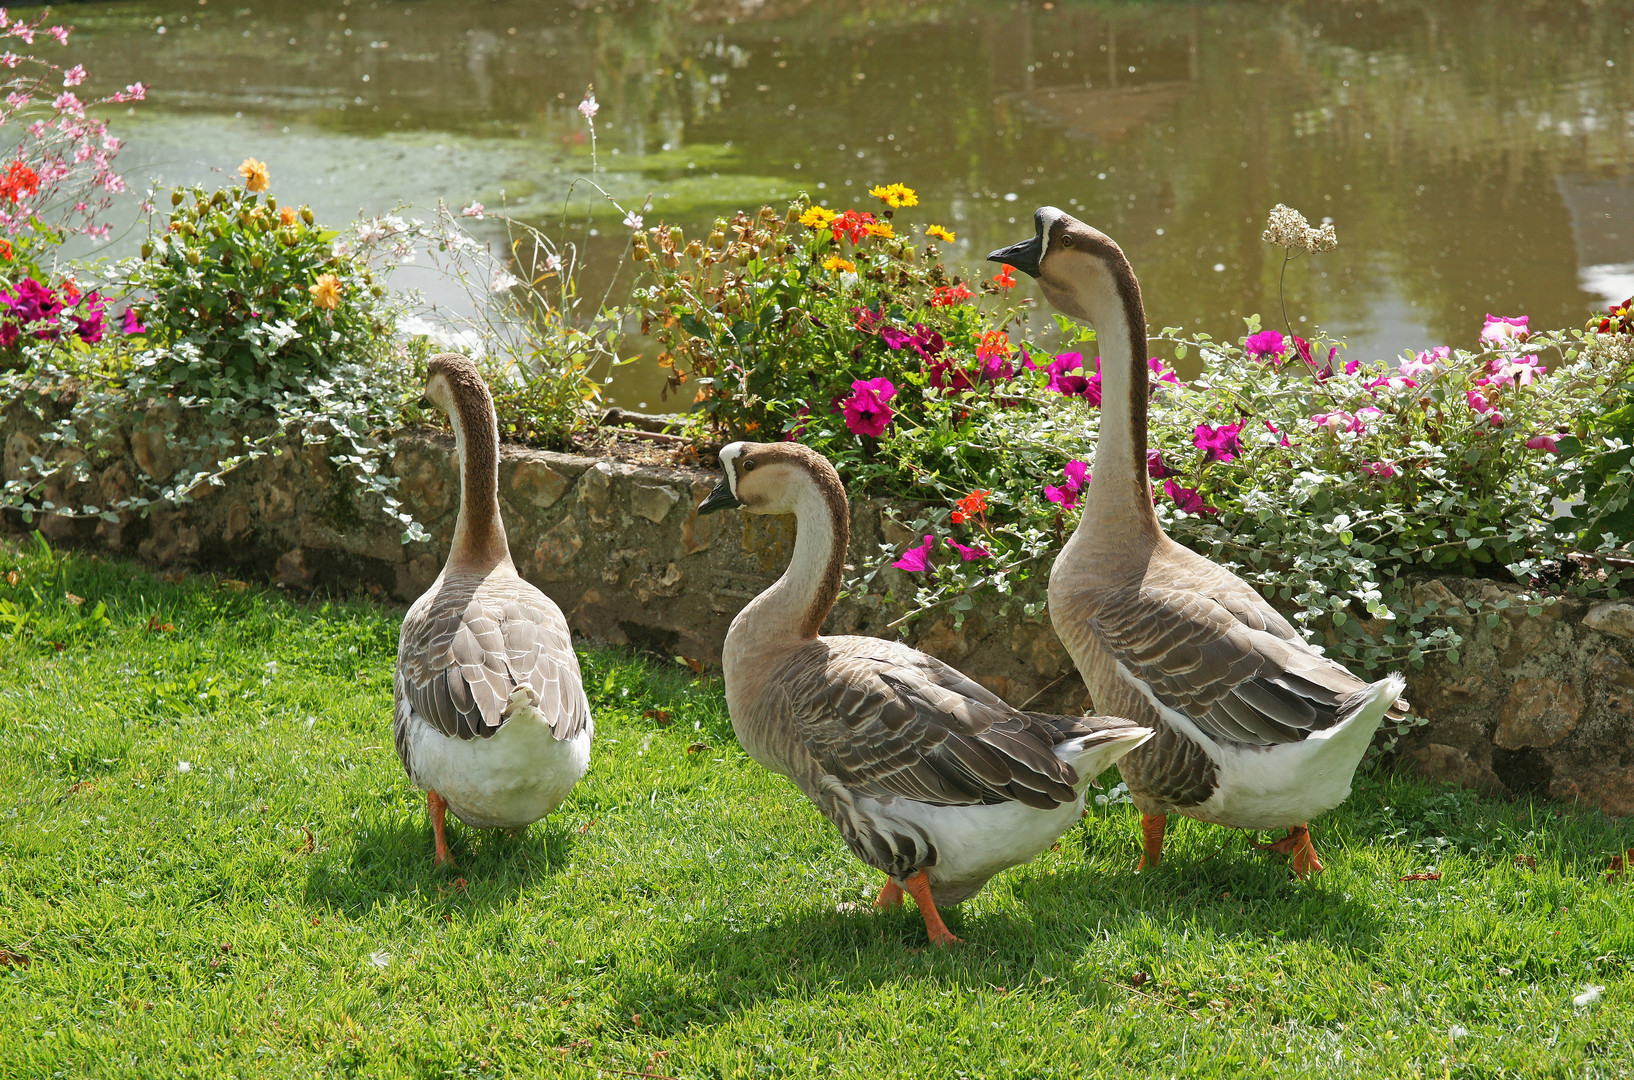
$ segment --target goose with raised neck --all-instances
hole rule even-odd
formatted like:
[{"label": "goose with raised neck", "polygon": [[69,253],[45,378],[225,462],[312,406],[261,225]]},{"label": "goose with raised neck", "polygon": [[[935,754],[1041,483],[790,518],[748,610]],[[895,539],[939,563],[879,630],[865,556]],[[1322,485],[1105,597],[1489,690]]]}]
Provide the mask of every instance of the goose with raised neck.
[{"label": "goose with raised neck", "polygon": [[785,573],[734,617],[722,650],[727,702],[733,727],[746,752],[765,767],[790,779],[837,828],[852,853],[887,876],[875,906],[899,906],[905,893],[914,897],[933,943],[957,942],[937,910],[975,895],[992,875],[1041,853],[1081,816],[1085,789],[1099,772],[1152,735],[1150,731],[1117,717],[1067,717],[1023,712],[942,662],[900,643],[859,636],[822,636],[819,632],[840,591],[850,514],[840,479],[827,459],[801,444],[734,442],[720,452],[725,478],[699,507],[700,514],[734,507],[755,514],[794,514],[796,545]]},{"label": "goose with raised neck", "polygon": [[1367,684],[1316,650],[1252,587],[1224,568],[1166,537],[1155,514],[1147,468],[1147,403],[1150,395],[1145,313],[1138,282],[1125,254],[1111,238],[1052,206],[1035,212],[1035,236],[988,256],[1028,273],[1054,308],[1094,326],[1101,355],[1102,409],[1091,477],[1079,523],[1052,568],[1048,594],[1052,624],[1082,675],[1097,708],[1154,728],[1157,737],[1120,761],[1120,771],[1142,816],[1143,867],[1159,862],[1168,812],[1240,829],[1287,829],[1287,836],[1264,847],[1286,854],[1300,876],[1322,870],[1307,823],[1347,798],[1355,769],[1380,724],[1396,707],[1405,682],[1398,674]]},{"label": "goose with raised neck", "polygon": [[491,396],[474,363],[456,354],[442,354],[430,360],[424,397],[451,418],[461,478],[461,496],[449,558],[437,579],[410,609],[403,622],[395,674],[394,743],[411,781],[426,792],[437,864],[452,861],[444,830],[447,810],[474,827],[519,828],[540,819],[559,806],[587,769],[593,724],[568,626],[558,606],[517,573],[510,554],[497,496],[498,432]]}]

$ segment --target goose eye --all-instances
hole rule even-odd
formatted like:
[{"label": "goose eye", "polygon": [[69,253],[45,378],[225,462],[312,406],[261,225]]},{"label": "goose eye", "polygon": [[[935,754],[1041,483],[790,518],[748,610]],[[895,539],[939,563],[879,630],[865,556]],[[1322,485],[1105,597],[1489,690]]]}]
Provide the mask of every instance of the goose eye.
[{"label": "goose eye", "polygon": [[755,467],[755,462],[751,460],[743,462],[741,467],[742,471],[746,473],[752,471]]},{"label": "goose eye", "polygon": [[1073,238],[1070,234],[1064,234],[1061,239],[1060,242],[1063,247],[1072,247],[1074,243]]}]

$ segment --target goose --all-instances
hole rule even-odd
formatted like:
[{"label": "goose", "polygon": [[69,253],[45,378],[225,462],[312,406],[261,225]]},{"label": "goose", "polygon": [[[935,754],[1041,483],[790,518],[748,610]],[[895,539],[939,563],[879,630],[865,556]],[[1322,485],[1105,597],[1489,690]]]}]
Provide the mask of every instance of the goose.
[{"label": "goose", "polygon": [[1371,738],[1405,687],[1399,673],[1368,684],[1312,647],[1246,581],[1166,537],[1155,514],[1146,463],[1148,380],[1146,322],[1139,284],[1125,254],[1111,238],[1052,206],[1036,210],[1034,237],[988,255],[1032,275],[1052,307],[1095,326],[1101,355],[1102,413],[1091,482],[1084,499],[1081,520],[1054,563],[1047,592],[1052,624],[1082,676],[1097,709],[1122,715],[1155,730],[1155,738],[1120,761],[1120,771],[1141,817],[1145,866],[1159,863],[1168,813],[1245,830],[1288,830],[1282,840],[1256,845],[1288,856],[1291,869],[1302,877],[1324,869],[1310,838],[1309,821],[1343,801]]},{"label": "goose", "polygon": [[725,477],[698,507],[701,514],[736,507],[753,514],[794,514],[796,545],[785,573],[734,617],[724,642],[722,662],[730,721],[746,753],[761,765],[788,778],[838,828],[846,845],[864,863],[887,874],[875,906],[894,907],[913,895],[934,944],[956,943],[937,910],[972,897],[997,872],[1027,861],[1054,843],[1083,813],[1084,790],[1096,775],[1153,733],[1122,718],[1053,716],[1020,711],[952,667],[903,644],[862,636],[819,636],[819,630],[838,597],[849,534],[848,503],[839,477],[825,457],[800,444],[733,442],[719,453]]},{"label": "goose", "polygon": [[424,397],[450,417],[461,474],[461,498],[449,557],[439,577],[411,607],[402,624],[394,681],[396,751],[411,781],[425,792],[435,840],[435,866],[452,861],[445,835],[445,813],[450,810],[470,827],[518,829],[544,817],[558,806],[586,772],[594,726],[568,626],[558,606],[515,571],[498,505],[497,480],[498,429],[491,394],[472,361],[458,354],[442,354],[430,360]]}]

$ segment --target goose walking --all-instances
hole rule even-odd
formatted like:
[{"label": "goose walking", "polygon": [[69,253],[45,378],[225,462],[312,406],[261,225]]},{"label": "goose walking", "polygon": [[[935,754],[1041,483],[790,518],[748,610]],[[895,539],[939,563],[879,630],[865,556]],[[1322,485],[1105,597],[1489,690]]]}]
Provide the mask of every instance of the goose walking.
[{"label": "goose walking", "polygon": [[402,626],[395,676],[394,746],[413,784],[425,791],[435,839],[435,864],[451,861],[445,834],[445,812],[449,810],[472,827],[518,828],[539,820],[559,805],[587,770],[593,725],[567,623],[557,605],[517,573],[510,554],[497,496],[498,433],[491,395],[474,365],[462,355],[444,354],[431,359],[424,397],[450,416],[461,470],[461,500],[449,557],[438,579],[411,607]]},{"label": "goose walking", "polygon": [[956,670],[905,645],[862,636],[818,636],[840,590],[849,529],[848,503],[838,476],[826,458],[799,444],[735,442],[719,453],[726,477],[698,508],[702,514],[734,506],[755,514],[795,514],[798,531],[793,556],[782,577],[743,609],[732,622],[722,650],[726,695],[733,727],[746,752],[760,764],[791,779],[834,825],[857,858],[888,875],[875,906],[897,906],[906,892],[915,898],[933,943],[957,942],[936,909],[972,897],[994,873],[1029,860],[1054,842],[1082,813],[1084,790],[1097,774],[1152,734],[1121,718],[1052,716],[1019,711]]},{"label": "goose walking", "polygon": [[1035,237],[989,255],[1031,275],[1054,308],[1094,325],[1101,355],[1102,409],[1098,445],[1080,522],[1053,565],[1048,594],[1052,622],[1099,708],[1154,728],[1157,737],[1120,761],[1120,771],[1142,816],[1143,866],[1159,862],[1168,812],[1243,830],[1287,829],[1287,837],[1265,847],[1285,854],[1300,877],[1323,869],[1309,838],[1308,822],[1347,798],[1355,770],[1374,733],[1405,687],[1399,673],[1369,684],[1314,650],[1256,590],[1224,568],[1167,538],[1155,515],[1147,469],[1148,335],[1139,284],[1121,249],[1109,237],[1051,206],[1035,212]]}]

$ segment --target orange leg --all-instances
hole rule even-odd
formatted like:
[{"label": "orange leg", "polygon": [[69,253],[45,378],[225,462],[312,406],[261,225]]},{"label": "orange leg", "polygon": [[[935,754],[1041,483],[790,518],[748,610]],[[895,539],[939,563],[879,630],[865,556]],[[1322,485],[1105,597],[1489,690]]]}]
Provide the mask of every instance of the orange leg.
[{"label": "orange leg", "polygon": [[922,870],[905,881],[907,891],[915,900],[925,921],[929,937],[933,944],[948,945],[957,943],[961,940],[948,929],[939,914],[932,899],[927,872]]},{"label": "orange leg", "polygon": [[448,803],[434,790],[428,790],[427,795],[427,806],[434,833],[435,843],[435,852],[434,867],[447,863],[452,866],[454,862],[447,845],[445,830],[445,817]]},{"label": "orange leg", "polygon": [[1137,867],[1137,871],[1151,866],[1155,866],[1160,862],[1166,826],[1166,815],[1158,814],[1141,814],[1141,829],[1143,838],[1144,852]]},{"label": "orange leg", "polygon": [[904,892],[893,880],[888,877],[873,905],[882,909],[899,907],[903,902]]},{"label": "orange leg", "polygon": [[1316,854],[1306,825],[1299,825],[1290,828],[1286,837],[1273,843],[1254,842],[1255,847],[1288,856],[1290,868],[1301,878],[1322,872],[1324,867]]}]

